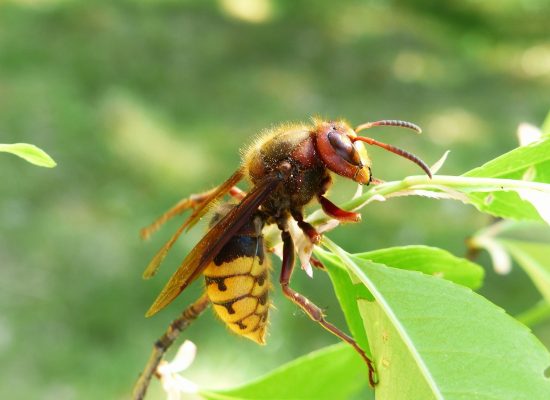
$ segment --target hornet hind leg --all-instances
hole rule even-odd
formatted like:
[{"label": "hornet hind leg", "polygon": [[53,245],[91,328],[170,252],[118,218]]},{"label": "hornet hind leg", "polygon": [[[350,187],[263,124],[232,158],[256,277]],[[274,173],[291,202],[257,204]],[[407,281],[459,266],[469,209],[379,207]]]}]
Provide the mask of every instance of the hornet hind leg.
[{"label": "hornet hind leg", "polygon": [[319,323],[322,327],[349,344],[355,349],[367,364],[369,372],[369,383],[373,388],[377,382],[375,370],[373,362],[357,344],[354,339],[326,320],[322,310],[303,295],[295,291],[289,287],[290,281],[294,266],[294,257],[295,253],[294,244],[290,235],[287,229],[282,229],[283,251],[283,257],[280,281],[283,293],[288,299],[297,305],[313,320]]}]

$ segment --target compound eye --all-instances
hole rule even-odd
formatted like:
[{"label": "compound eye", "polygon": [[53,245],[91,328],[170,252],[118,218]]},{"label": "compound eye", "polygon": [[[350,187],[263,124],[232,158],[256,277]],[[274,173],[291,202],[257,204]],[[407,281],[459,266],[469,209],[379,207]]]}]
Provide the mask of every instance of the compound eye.
[{"label": "compound eye", "polygon": [[355,166],[361,167],[363,166],[360,155],[350,139],[345,135],[340,134],[335,131],[330,131],[328,135],[329,142],[337,154],[343,159],[349,163]]}]

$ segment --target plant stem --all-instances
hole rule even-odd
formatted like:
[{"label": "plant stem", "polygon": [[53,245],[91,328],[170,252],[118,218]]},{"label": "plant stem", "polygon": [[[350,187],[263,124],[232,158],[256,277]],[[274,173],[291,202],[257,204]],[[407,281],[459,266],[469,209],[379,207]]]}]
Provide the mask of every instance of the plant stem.
[{"label": "plant stem", "polygon": [[[400,181],[395,181],[383,183],[379,185],[373,186],[365,193],[343,204],[342,208],[346,210],[352,210],[357,211],[366,205],[373,197],[378,196],[384,197],[403,190],[417,189],[430,190],[436,192],[442,192],[438,187],[447,187],[451,189],[460,189],[462,193],[475,192],[488,192],[518,190],[535,190],[550,193],[550,184],[509,179],[488,178],[457,176],[435,175],[432,178],[422,175],[416,176],[409,176]],[[328,218],[319,210],[309,215],[308,222],[315,225],[325,222]]]}]

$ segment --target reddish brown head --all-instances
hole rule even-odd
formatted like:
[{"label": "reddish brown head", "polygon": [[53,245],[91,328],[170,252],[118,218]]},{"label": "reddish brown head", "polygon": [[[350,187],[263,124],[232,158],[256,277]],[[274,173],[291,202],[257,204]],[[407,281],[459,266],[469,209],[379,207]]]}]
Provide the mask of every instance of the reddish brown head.
[{"label": "reddish brown head", "polygon": [[421,160],[415,156],[403,150],[367,137],[358,136],[357,132],[376,126],[388,125],[408,128],[420,132],[420,128],[409,122],[394,120],[384,120],[375,122],[362,124],[354,130],[346,122],[336,121],[316,121],[314,133],[316,147],[320,157],[328,169],[341,176],[349,178],[361,184],[369,184],[372,179],[370,168],[370,160],[365,151],[354,143],[359,141],[378,146],[413,161],[418,165],[431,177],[431,173],[428,166]]},{"label": "reddish brown head", "polygon": [[352,138],[356,136],[355,132],[346,124],[342,122],[327,121],[321,121],[316,124],[314,132],[316,145],[319,155],[327,168],[338,175],[352,179],[357,182],[363,184],[369,184],[371,179],[370,170],[370,161],[366,155],[361,156],[361,152],[353,143]]}]

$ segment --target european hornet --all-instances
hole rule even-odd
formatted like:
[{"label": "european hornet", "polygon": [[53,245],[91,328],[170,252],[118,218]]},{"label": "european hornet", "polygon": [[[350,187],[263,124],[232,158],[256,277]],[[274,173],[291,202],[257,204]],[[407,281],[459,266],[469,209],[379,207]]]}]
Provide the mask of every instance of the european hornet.
[{"label": "european hornet", "polygon": [[[152,316],[172,302],[185,288],[202,274],[205,278],[207,296],[218,316],[231,330],[260,344],[264,344],[269,306],[268,298],[270,265],[262,233],[264,226],[275,224],[281,232],[283,246],[282,265],[279,281],[284,295],[303,310],[310,318],[353,347],[368,364],[370,385],[376,384],[373,363],[352,338],[326,320],[322,309],[289,286],[295,262],[295,246],[289,231],[291,217],[313,244],[319,244],[321,237],[315,227],[304,220],[303,207],[315,198],[328,216],[342,222],[359,222],[360,214],[341,209],[324,196],[332,184],[331,172],[367,186],[373,181],[370,159],[363,146],[358,146],[357,141],[378,146],[410,160],[418,165],[431,177],[430,169],[422,160],[403,150],[368,137],[358,136],[358,132],[377,126],[394,126],[407,128],[420,132],[420,128],[409,122],[394,120],[384,120],[362,124],[353,129],[346,122],[314,119],[312,124],[285,124],[264,133],[244,151],[241,167],[226,181],[210,191],[184,199],[148,227],[142,230],[142,236],[147,237],[169,219],[191,208],[193,213],[155,256],[144,273],[144,278],[152,277],[169,250],[184,230],[190,228],[216,203],[226,195],[232,196],[237,202],[224,204],[215,211],[207,233],[190,252],[168,282],[146,314]],[[244,178],[249,181],[251,188],[247,194],[234,186]]]}]

